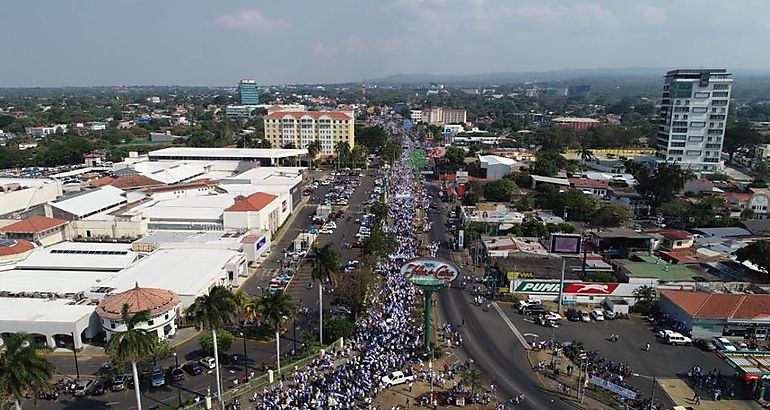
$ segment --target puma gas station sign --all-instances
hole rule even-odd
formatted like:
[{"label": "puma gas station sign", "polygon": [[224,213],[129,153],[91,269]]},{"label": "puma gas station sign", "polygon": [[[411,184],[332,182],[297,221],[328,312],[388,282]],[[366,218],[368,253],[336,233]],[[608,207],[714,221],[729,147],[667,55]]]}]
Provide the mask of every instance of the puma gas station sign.
[{"label": "puma gas station sign", "polygon": [[[615,283],[585,282],[564,282],[563,294],[590,295],[613,295],[621,284]],[[514,286],[514,293],[543,294],[554,295],[558,295],[560,286],[559,281],[535,280],[516,280]]]}]

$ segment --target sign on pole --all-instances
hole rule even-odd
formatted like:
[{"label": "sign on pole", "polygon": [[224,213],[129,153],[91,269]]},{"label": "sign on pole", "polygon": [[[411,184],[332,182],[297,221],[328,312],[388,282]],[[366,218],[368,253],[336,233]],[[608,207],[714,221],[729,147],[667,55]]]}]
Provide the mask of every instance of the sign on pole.
[{"label": "sign on pole", "polygon": [[555,233],[551,235],[551,247],[550,251],[552,254],[571,255],[580,255],[582,238],[580,234],[559,234]]},{"label": "sign on pole", "polygon": [[464,230],[459,230],[458,235],[458,249],[463,249],[464,243]]},{"label": "sign on pole", "polygon": [[418,258],[406,262],[401,268],[401,273],[414,284],[420,286],[433,286],[446,285],[458,277],[460,271],[453,263],[436,258]]}]

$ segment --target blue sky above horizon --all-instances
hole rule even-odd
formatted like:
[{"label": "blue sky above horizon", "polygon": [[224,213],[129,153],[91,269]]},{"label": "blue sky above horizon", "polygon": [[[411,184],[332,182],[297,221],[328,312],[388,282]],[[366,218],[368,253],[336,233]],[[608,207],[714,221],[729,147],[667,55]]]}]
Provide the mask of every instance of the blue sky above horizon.
[{"label": "blue sky above horizon", "polygon": [[261,84],[360,81],[400,73],[463,74],[603,67],[687,67],[770,68],[767,40],[770,36],[770,0],[677,0],[673,1],[577,0],[286,0],[282,1],[120,0],[5,0],[0,15],[0,86],[177,85],[230,85],[242,78],[254,78]]}]

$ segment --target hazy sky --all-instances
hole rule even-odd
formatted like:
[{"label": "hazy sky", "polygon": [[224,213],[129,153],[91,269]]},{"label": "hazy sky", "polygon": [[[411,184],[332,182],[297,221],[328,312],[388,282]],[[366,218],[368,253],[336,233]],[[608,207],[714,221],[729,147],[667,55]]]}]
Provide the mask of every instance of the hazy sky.
[{"label": "hazy sky", "polygon": [[399,73],[469,74],[507,71],[605,67],[628,67],[725,66],[729,68],[770,68],[770,0],[594,0],[276,0],[272,1],[206,0],[3,0],[0,15],[0,86],[114,85],[123,84],[231,85],[241,78],[255,78],[259,84],[358,81]]}]

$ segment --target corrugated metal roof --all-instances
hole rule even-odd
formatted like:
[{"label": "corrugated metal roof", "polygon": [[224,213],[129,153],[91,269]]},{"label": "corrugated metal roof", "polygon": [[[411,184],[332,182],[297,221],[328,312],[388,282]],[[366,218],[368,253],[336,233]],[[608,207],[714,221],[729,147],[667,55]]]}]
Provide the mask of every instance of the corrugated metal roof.
[{"label": "corrugated metal roof", "polygon": [[73,197],[49,203],[52,206],[75,216],[80,217],[127,202],[125,191],[108,185]]}]

